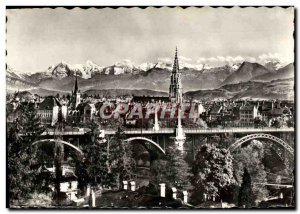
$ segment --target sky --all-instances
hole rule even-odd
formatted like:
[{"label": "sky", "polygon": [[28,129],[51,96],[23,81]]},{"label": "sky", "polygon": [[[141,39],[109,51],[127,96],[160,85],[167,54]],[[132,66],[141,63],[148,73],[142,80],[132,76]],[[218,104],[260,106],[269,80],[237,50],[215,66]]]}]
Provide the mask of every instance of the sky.
[{"label": "sky", "polygon": [[109,66],[126,59],[131,61],[135,64],[140,64],[145,62],[172,61],[174,56],[175,48],[177,46],[181,62],[193,64],[200,64],[219,65],[247,61],[263,63],[269,60],[278,59],[284,63],[294,62],[294,41],[293,37],[294,27],[294,8],[255,8],[251,7],[245,8],[212,8],[208,7],[200,8],[191,7],[187,9],[175,8],[153,8],[141,9],[137,8],[101,9],[92,8],[85,10],[78,8],[68,10],[63,8],[51,9],[47,8],[41,9],[7,9],[6,13],[7,17],[6,36],[7,64],[20,72],[35,72],[45,70],[50,66],[57,64],[62,61],[72,64],[80,64],[90,60],[101,66]]}]

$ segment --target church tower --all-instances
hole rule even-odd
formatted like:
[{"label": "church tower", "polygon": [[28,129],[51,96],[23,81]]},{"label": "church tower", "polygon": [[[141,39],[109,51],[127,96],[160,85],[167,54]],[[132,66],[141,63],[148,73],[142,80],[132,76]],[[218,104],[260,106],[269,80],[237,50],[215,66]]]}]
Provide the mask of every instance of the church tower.
[{"label": "church tower", "polygon": [[182,103],[182,99],[183,90],[181,80],[181,73],[179,70],[179,66],[177,54],[177,48],[176,46],[175,57],[172,72],[171,76],[171,80],[169,90],[169,97],[171,101],[171,102]]},{"label": "church tower", "polygon": [[78,88],[78,84],[77,75],[76,73],[76,77],[75,84],[73,94],[73,99],[75,102],[75,108],[80,104],[81,100],[80,96],[80,92]]}]

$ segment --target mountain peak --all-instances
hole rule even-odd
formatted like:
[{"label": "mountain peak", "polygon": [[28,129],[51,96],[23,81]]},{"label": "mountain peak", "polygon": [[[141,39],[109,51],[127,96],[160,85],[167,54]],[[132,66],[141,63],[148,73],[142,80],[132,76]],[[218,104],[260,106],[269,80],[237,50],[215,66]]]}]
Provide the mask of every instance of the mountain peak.
[{"label": "mountain peak", "polygon": [[91,66],[99,66],[93,62],[94,61],[88,60],[86,62],[87,67],[88,65]]},{"label": "mountain peak", "polygon": [[261,64],[254,62],[245,61],[241,63],[241,67],[244,66],[263,66]]},{"label": "mountain peak", "polygon": [[231,84],[235,84],[237,83],[250,81],[252,79],[257,76],[269,73],[271,73],[271,71],[264,67],[264,66],[257,63],[247,62],[249,61],[244,61],[239,68],[226,78],[222,84],[222,85]]},{"label": "mountain peak", "polygon": [[265,74],[257,76],[258,77],[253,78],[253,80],[258,81],[267,81],[287,79],[294,78],[294,64],[292,63],[289,64],[272,72],[271,76],[270,73]]}]

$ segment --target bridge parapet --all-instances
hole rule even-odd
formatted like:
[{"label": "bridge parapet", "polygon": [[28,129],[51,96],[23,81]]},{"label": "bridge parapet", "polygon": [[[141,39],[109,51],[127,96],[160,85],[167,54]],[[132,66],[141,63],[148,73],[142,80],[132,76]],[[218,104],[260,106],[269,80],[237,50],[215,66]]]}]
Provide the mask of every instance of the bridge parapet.
[{"label": "bridge parapet", "polygon": [[[195,128],[183,128],[184,133],[187,134],[207,134],[228,133],[277,133],[290,132],[294,132],[294,128],[271,128],[267,127],[269,128],[226,128],[222,129],[214,128],[209,129]],[[132,129],[126,129],[124,130],[125,134],[139,135],[144,134],[175,134],[175,128],[160,128],[159,130],[134,128]],[[66,131],[60,132],[48,131],[41,134],[47,136],[56,135],[84,135],[88,132],[85,130],[81,130],[79,131]],[[112,135],[116,133],[116,130],[112,129],[105,129],[103,130],[106,136],[107,135]]]}]

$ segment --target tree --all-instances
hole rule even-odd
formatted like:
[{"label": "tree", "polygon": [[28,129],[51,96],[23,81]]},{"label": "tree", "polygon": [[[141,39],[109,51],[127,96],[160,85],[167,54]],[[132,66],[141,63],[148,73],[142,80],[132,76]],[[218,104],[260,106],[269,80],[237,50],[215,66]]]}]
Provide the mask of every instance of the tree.
[{"label": "tree", "polygon": [[18,134],[20,131],[17,122],[9,127],[8,126],[7,131],[6,140],[8,144],[7,147],[7,154],[8,160],[7,158],[8,180],[9,203],[11,206],[17,199],[17,201],[21,199],[28,194],[30,189],[27,186],[26,179],[23,184],[22,179],[26,176],[27,169],[26,171],[27,166],[23,163],[29,159],[22,152],[22,144]]},{"label": "tree", "polygon": [[91,186],[95,188],[99,185],[104,186],[102,185],[107,184],[107,179],[109,178],[108,171],[106,163],[107,159],[107,153],[105,145],[98,143],[100,142],[96,142],[91,144],[90,144],[86,147],[85,152],[85,159],[86,171],[89,177],[88,181]]},{"label": "tree", "polygon": [[95,189],[98,185],[102,186],[108,183],[109,175],[107,165],[107,154],[106,145],[100,141],[99,135],[98,124],[92,120],[89,126],[90,130],[87,137],[89,143],[85,146],[83,150],[84,154],[84,161],[78,162],[76,169],[76,174],[78,178],[79,185],[81,188],[90,185]]},{"label": "tree", "polygon": [[54,183],[55,191],[54,196],[57,205],[60,205],[61,199],[61,193],[60,184],[62,180],[63,177],[62,172],[62,165],[64,157],[63,149],[63,145],[59,142],[55,142],[54,157],[55,175]]},{"label": "tree", "polygon": [[82,98],[85,99],[89,98],[87,97],[89,96],[85,93],[84,93]]},{"label": "tree", "polygon": [[197,153],[196,158],[193,164],[192,171],[193,175],[192,182],[194,186],[195,190],[195,194],[193,195],[198,195],[199,199],[203,198],[203,194],[206,194],[210,196],[219,196],[222,189],[223,189],[235,183],[233,175],[233,161],[232,157],[229,152],[225,149],[219,149],[214,145],[206,144],[201,147],[199,152]]},{"label": "tree", "polygon": [[109,150],[110,150],[109,157],[109,166],[111,170],[114,180],[115,185],[119,188],[123,180],[131,180],[135,179],[135,175],[134,172],[136,165],[135,161],[132,157],[132,150],[130,145],[125,145],[124,141],[126,136],[125,135],[124,131],[119,127],[113,139],[111,140]]},{"label": "tree", "polygon": [[71,99],[71,95],[69,94],[68,93],[66,97],[69,102]]},{"label": "tree", "polygon": [[166,175],[166,181],[169,185],[170,186],[174,186],[178,188],[181,188],[190,189],[190,176],[191,178],[190,168],[186,161],[184,159],[184,154],[175,146],[168,146],[166,150],[166,160],[167,160],[165,168],[166,168],[165,177]]},{"label": "tree", "polygon": [[155,160],[151,165],[151,170],[154,176],[155,182],[155,183],[159,184],[160,183],[166,183],[168,187],[175,187],[180,189],[184,189],[186,190],[191,189],[190,178],[191,177],[190,168],[186,161],[184,159],[184,154],[173,145],[166,148],[166,155],[164,159]]},{"label": "tree", "polygon": [[292,184],[293,188],[292,186],[291,199],[291,206],[293,206],[294,208],[295,204],[295,193],[296,195],[295,190],[295,169],[293,169],[293,173]]},{"label": "tree", "polygon": [[294,127],[294,121],[295,123],[294,118],[290,118],[286,121],[287,127],[291,128],[289,127]]},{"label": "tree", "polygon": [[33,105],[29,104],[22,104],[22,117],[13,124],[7,129],[7,138],[8,148],[7,152],[8,162],[8,178],[9,200],[10,204],[18,203],[29,198],[31,193],[38,192],[45,192],[49,191],[48,185],[50,181],[50,175],[43,175],[43,163],[38,159],[37,148],[33,147],[32,143],[39,139],[40,135],[44,130],[40,123]]},{"label": "tree", "polygon": [[263,120],[262,119],[261,115],[260,117],[256,117],[254,120],[254,127],[259,128],[263,128],[268,126],[268,124]]},{"label": "tree", "polygon": [[239,190],[238,201],[238,205],[239,207],[250,208],[252,207],[254,201],[254,197],[252,189],[251,178],[249,173],[247,169],[248,168],[244,168],[244,170],[242,182],[241,186]]},{"label": "tree", "polygon": [[277,128],[281,128],[283,126],[283,122],[281,118],[273,118],[271,121],[271,127]]},{"label": "tree", "polygon": [[195,123],[196,126],[202,128],[207,128],[207,124],[203,119],[199,118],[198,118]]},{"label": "tree", "polygon": [[153,174],[153,179],[154,184],[167,183],[166,173],[167,169],[167,160],[161,159],[157,159],[159,160],[155,160],[151,163],[150,168],[151,174]]},{"label": "tree", "polygon": [[37,115],[37,113],[32,103],[30,103],[22,105],[22,112],[21,125],[22,129],[21,132],[23,133],[22,138],[23,143],[25,143],[24,146],[28,149],[30,149],[33,142],[39,139],[41,135],[45,130],[45,129],[41,124],[40,119]]},{"label": "tree", "polygon": [[[241,185],[244,168],[247,168],[248,171],[251,175],[252,181],[256,183],[267,183],[267,176],[264,165],[263,164],[264,152],[264,148],[262,143],[256,140],[253,140],[252,142],[238,150],[234,155],[234,173],[237,181],[239,185]],[[253,191],[255,196],[254,200],[260,201],[264,199],[264,198],[268,196],[268,191],[266,187],[264,186],[259,186],[255,185],[254,187],[253,185]]]}]

